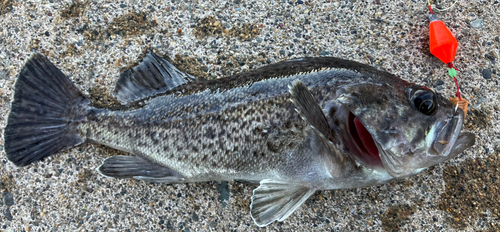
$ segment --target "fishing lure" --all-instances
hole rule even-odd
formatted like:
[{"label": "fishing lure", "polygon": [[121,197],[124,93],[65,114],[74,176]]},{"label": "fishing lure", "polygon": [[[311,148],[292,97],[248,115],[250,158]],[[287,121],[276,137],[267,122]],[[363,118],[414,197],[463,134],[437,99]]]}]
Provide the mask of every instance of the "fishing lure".
[{"label": "fishing lure", "polygon": [[[458,69],[453,65],[453,61],[456,54],[458,43],[456,39],[451,32],[446,26],[433,12],[432,5],[430,0],[428,0],[428,7],[430,12],[429,19],[430,23],[429,27],[430,33],[429,35],[430,39],[430,52],[444,63],[448,65],[448,73],[454,80],[457,90],[455,98],[450,98],[450,100],[464,111],[464,118],[467,114],[468,101],[461,97],[461,93],[457,79],[457,73]],[[448,9],[450,9],[457,3],[455,2]],[[442,11],[447,9],[443,9]]]}]

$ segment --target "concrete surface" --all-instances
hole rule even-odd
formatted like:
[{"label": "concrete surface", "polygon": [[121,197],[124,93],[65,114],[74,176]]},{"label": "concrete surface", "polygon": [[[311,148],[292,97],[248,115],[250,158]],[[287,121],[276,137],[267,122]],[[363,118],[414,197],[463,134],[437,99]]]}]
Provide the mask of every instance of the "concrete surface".
[{"label": "concrete surface", "polygon": [[[17,168],[7,160],[0,139],[0,231],[254,231],[258,230],[275,231],[354,231],[403,230],[407,231],[500,230],[500,207],[499,106],[498,80],[500,44],[500,2],[492,0],[459,0],[452,10],[437,13],[460,42],[455,62],[463,94],[471,103],[465,129],[477,133],[476,145],[451,161],[432,168],[417,176],[370,188],[318,192],[284,222],[274,223],[262,229],[253,224],[249,212],[251,192],[256,186],[230,182],[228,187],[214,183],[167,185],[104,178],[95,171],[102,159],[118,152],[102,146],[82,145],[23,168]],[[0,2],[0,129],[3,134],[15,79],[27,59],[35,52],[43,53],[77,84],[92,100],[105,104],[121,71],[134,65],[148,49],[168,57],[179,67],[199,77],[214,78],[232,74],[287,59],[305,56],[334,56],[359,61],[396,74],[404,79],[436,89],[447,96],[453,96],[455,89],[444,64],[430,54],[428,42],[428,26],[426,0],[321,0],[245,1],[241,0],[193,1],[184,0],[62,1],[6,0]],[[443,8],[450,6],[453,1],[439,1]]]}]

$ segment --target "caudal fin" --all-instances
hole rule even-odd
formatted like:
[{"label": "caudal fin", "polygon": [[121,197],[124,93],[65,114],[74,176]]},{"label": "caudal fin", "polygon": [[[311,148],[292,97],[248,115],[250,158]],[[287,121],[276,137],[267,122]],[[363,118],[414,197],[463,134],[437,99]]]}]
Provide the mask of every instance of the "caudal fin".
[{"label": "caudal fin", "polygon": [[78,123],[84,120],[89,101],[54,64],[41,54],[34,54],[28,61],[17,78],[14,89],[14,95],[6,127],[4,131],[5,151],[9,160],[18,166],[25,166],[57,152],[63,149],[75,146],[84,142],[77,132]]}]

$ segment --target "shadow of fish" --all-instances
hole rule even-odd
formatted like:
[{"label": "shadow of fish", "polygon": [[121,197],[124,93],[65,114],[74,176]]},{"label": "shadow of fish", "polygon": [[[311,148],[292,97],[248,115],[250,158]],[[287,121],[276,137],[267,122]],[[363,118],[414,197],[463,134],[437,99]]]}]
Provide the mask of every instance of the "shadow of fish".
[{"label": "shadow of fish", "polygon": [[114,156],[105,160],[97,170],[107,177],[130,178],[152,182],[175,183],[236,180],[261,183],[253,192],[250,215],[258,226],[265,226],[277,220],[283,221],[317,190],[352,188],[381,184],[393,179],[415,174],[426,168],[454,157],[474,144],[474,134],[461,131],[464,113],[439,94],[425,87],[409,83],[393,75],[356,62],[329,57],[295,59],[267,66],[254,71],[216,80],[201,80],[180,71],[167,61],[150,52],[139,65],[121,74],[114,93],[122,106],[107,109],[91,106],[89,101],[54,64],[40,54],[34,54],[19,74],[4,136],[6,156],[16,165],[24,166],[65,149],[84,143],[98,143],[128,152],[135,156]]}]

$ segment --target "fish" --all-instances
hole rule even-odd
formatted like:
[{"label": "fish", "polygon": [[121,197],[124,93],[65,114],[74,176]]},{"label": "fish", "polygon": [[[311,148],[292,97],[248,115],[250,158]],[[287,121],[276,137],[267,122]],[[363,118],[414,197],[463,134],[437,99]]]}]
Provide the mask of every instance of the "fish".
[{"label": "fish", "polygon": [[250,213],[255,224],[262,227],[287,218],[318,190],[327,190],[364,187],[383,184],[395,179],[414,175],[429,167],[453,158],[475,144],[475,134],[463,130],[464,112],[436,91],[420,85],[408,82],[392,74],[358,62],[332,57],[308,57],[283,61],[251,71],[217,79],[201,79],[181,71],[166,59],[149,51],[140,63],[120,74],[113,93],[119,103],[107,108],[94,104],[46,57],[37,53],[32,55],[20,72],[14,85],[14,93],[4,135],[5,153],[9,161],[20,167],[25,166],[66,149],[70,149],[81,144],[102,144],[131,154],[110,156],[96,170],[105,177],[132,179],[156,183],[173,184],[214,181],[240,181],[258,184],[251,198]]}]

